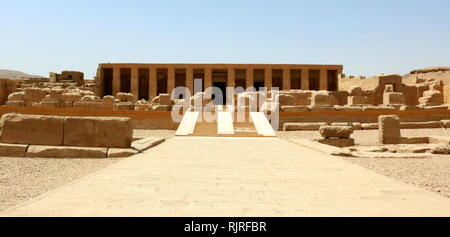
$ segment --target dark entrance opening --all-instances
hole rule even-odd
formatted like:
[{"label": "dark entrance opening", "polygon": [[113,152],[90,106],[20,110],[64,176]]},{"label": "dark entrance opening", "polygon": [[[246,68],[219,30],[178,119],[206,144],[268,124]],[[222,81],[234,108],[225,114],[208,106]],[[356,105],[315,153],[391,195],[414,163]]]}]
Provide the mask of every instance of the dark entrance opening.
[{"label": "dark entrance opening", "polygon": [[103,95],[113,95],[112,87],[113,81],[113,69],[111,68],[104,68],[103,71],[103,84],[104,88]]},{"label": "dark entrance opening", "polygon": [[140,68],[138,72],[139,81],[139,85],[138,98],[148,100],[149,98],[149,71],[148,67],[147,69]]},{"label": "dark entrance opening", "polygon": [[[213,101],[214,105],[226,105],[226,86],[227,88],[226,82],[213,82],[214,92],[212,96]],[[220,90],[216,92],[215,90]],[[220,91],[221,93],[218,93]],[[216,94],[217,92],[218,94]]]},{"label": "dark entrance opening", "polygon": [[168,93],[167,91],[168,89],[167,85],[168,83],[168,70],[166,69],[157,69],[157,95]]},{"label": "dark entrance opening", "polygon": [[328,70],[327,73],[327,81],[328,91],[337,91],[338,87],[337,83],[338,81],[337,70]]},{"label": "dark entrance opening", "polygon": [[320,88],[320,70],[309,70],[309,90],[314,90],[318,91]]},{"label": "dark entrance opening", "polygon": [[254,81],[253,86],[254,87],[256,91],[261,91],[265,89],[263,89],[264,87],[264,81]]},{"label": "dark entrance opening", "polygon": [[280,89],[278,90],[283,90],[283,71],[279,69],[275,69],[273,70],[272,71],[272,87],[277,87]]},{"label": "dark entrance opening", "polygon": [[123,92],[130,93],[131,87],[131,69],[129,68],[123,68],[121,69],[120,70],[120,82],[121,80],[120,87],[120,92]]}]

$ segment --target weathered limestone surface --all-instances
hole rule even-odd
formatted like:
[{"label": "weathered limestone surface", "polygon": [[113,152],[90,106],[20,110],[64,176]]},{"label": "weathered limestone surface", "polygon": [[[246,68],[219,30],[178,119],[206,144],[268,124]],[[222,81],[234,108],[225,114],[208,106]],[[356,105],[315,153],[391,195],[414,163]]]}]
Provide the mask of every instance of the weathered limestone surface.
[{"label": "weathered limestone surface", "polygon": [[379,116],[379,140],[381,144],[399,144],[401,141],[400,124],[400,120],[398,116],[394,115],[383,115]]},{"label": "weathered limestone surface", "polygon": [[66,117],[64,121],[64,145],[69,146],[103,147],[128,148],[131,146],[133,130],[132,124],[132,120],[129,118],[105,117]]},{"label": "weathered limestone surface", "polygon": [[404,105],[405,103],[405,98],[403,94],[404,93],[394,92],[390,92],[388,93],[384,93],[383,96],[383,104],[386,105]]},{"label": "weathered limestone surface", "polygon": [[107,158],[107,148],[78,147],[58,146],[46,146],[30,145],[26,154],[26,157],[39,158]]},{"label": "weathered limestone surface", "polygon": [[348,126],[321,126],[319,130],[320,133],[322,137],[327,138],[337,137],[338,138],[349,138],[353,131],[352,127]]},{"label": "weathered limestone surface", "polygon": [[1,131],[0,134],[0,141],[5,143],[22,144],[49,145],[53,145],[57,146],[63,144],[63,128],[64,118],[55,116],[33,115],[29,115],[13,113],[2,115],[0,122]]},{"label": "weathered limestone surface", "polygon": [[[318,139],[317,142],[328,145],[336,147],[341,147],[339,148],[354,146],[355,144],[354,139],[350,138],[345,138],[343,139]],[[342,156],[341,154],[340,156]]]},{"label": "weathered limestone surface", "polygon": [[110,158],[120,158],[129,157],[134,155],[138,153],[138,151],[130,148],[127,149],[123,148],[109,148],[108,151],[107,157]]},{"label": "weathered limestone surface", "polygon": [[289,131],[306,130],[319,130],[320,127],[323,126],[327,125],[327,123],[318,122],[316,123],[284,123],[283,128],[284,131]]},{"label": "weathered limestone surface", "polygon": [[11,157],[24,157],[26,152],[27,152],[28,145],[18,144],[12,144],[0,143],[0,156]]}]

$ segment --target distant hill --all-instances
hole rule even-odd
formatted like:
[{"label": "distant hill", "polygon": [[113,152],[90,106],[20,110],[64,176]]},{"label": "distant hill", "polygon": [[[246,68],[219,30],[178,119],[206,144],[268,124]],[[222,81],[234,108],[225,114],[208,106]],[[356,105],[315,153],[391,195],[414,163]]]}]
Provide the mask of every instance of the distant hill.
[{"label": "distant hill", "polygon": [[0,69],[0,78],[18,79],[21,79],[23,77],[41,77],[43,76],[31,75],[27,74],[23,72],[11,70],[4,70]]}]

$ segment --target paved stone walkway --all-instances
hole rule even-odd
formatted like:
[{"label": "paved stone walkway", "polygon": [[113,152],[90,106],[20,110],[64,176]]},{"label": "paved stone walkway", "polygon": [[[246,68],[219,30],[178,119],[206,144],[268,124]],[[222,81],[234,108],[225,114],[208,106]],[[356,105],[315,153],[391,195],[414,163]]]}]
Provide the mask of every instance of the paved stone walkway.
[{"label": "paved stone walkway", "polygon": [[348,162],[338,157],[334,157],[276,138],[211,138],[189,137],[187,138],[174,138],[142,154],[119,162],[91,175],[43,195],[4,213],[7,216],[450,216],[450,200],[414,186],[398,182]]}]

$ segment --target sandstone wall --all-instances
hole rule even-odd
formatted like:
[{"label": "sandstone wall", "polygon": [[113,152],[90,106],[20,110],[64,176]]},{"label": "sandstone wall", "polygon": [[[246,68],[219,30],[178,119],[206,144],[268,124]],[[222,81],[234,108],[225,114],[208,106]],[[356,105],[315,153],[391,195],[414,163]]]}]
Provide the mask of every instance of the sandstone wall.
[{"label": "sandstone wall", "polygon": [[128,148],[131,146],[133,131],[132,122],[130,118],[103,117],[68,117],[40,115],[32,115],[12,113],[2,115],[0,122],[0,142],[4,143],[21,144],[44,145],[60,146],[101,147]]}]

